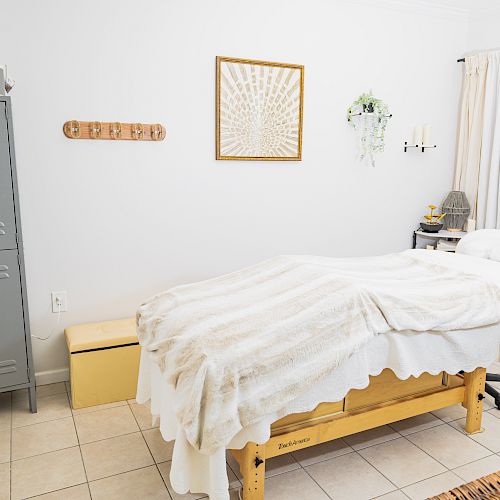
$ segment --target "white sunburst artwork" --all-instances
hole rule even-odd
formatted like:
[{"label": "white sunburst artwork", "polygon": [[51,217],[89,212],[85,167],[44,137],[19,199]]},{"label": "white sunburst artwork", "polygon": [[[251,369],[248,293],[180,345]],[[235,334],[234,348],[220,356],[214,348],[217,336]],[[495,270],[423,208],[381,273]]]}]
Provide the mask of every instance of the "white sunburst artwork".
[{"label": "white sunburst artwork", "polygon": [[220,160],[301,160],[303,100],[303,66],[279,63],[221,57],[217,57],[217,117],[216,158]]}]

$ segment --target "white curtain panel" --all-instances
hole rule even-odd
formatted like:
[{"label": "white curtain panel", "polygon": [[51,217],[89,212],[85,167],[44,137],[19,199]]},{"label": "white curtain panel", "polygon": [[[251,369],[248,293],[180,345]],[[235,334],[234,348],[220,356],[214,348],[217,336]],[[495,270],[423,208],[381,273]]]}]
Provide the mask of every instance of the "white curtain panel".
[{"label": "white curtain panel", "polygon": [[457,149],[457,161],[455,174],[454,189],[465,192],[471,206],[471,217],[477,220],[476,228],[500,228],[499,184],[500,180],[500,51],[490,51],[465,57],[465,73],[464,77]]},{"label": "white curtain panel", "polygon": [[455,175],[454,190],[464,191],[471,206],[471,218],[476,218],[476,208],[481,150],[483,134],[483,120],[488,62],[488,54],[480,53],[465,58],[465,71],[463,85],[457,152],[457,159]]},{"label": "white curtain panel", "polygon": [[477,196],[477,228],[493,228],[500,229],[499,183],[500,179],[500,51],[488,53],[488,64],[486,77],[482,143]]}]

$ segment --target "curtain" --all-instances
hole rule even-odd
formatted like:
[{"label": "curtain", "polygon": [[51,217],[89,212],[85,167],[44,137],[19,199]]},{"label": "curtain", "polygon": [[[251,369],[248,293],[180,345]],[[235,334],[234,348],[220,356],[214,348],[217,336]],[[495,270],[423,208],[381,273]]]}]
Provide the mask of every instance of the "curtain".
[{"label": "curtain", "polygon": [[483,126],[483,134],[479,172],[477,200],[477,228],[500,228],[499,191],[500,167],[500,52],[493,52],[488,54],[488,64],[486,80]]},{"label": "curtain", "polygon": [[486,54],[477,54],[465,58],[465,71],[463,83],[462,100],[460,117],[454,190],[464,191],[471,206],[471,218],[476,218],[476,207],[483,128],[483,115],[485,96],[485,86],[488,61]]},{"label": "curtain", "polygon": [[471,55],[465,58],[465,70],[460,114],[454,189],[465,192],[471,206],[471,218],[476,219],[476,228],[500,228],[499,191],[500,169],[500,67],[500,50]]}]

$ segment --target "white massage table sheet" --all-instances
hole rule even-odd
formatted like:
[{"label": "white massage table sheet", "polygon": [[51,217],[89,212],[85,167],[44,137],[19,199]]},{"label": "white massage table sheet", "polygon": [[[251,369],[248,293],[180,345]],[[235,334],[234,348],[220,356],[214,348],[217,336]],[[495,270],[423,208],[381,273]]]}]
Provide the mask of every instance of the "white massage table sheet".
[{"label": "white massage table sheet", "polygon": [[[267,415],[257,422],[242,429],[231,441],[229,448],[242,448],[248,441],[263,443],[269,439],[271,423],[286,415],[313,410],[319,403],[341,401],[351,389],[363,389],[369,384],[369,376],[379,374],[388,367],[401,379],[421,375],[424,371],[435,375],[443,371],[453,374],[461,370],[471,371],[480,366],[487,367],[498,358],[500,338],[500,326],[497,324],[463,331],[443,332],[391,332],[377,336],[356,352],[333,372],[293,401],[278,413]],[[172,485],[178,493],[201,492],[209,494],[212,500],[228,500],[228,483],[226,471],[226,453],[224,448],[209,456],[201,454],[189,444],[175,418],[176,396],[174,389],[155,363],[151,361],[149,352],[142,349],[137,399],[140,404],[150,401],[152,414],[160,417],[160,431],[166,441],[176,440],[173,453],[171,476]],[[500,263],[463,255],[456,255],[452,261],[443,258],[443,265],[459,270],[481,275],[500,284]],[[414,255],[425,261],[430,252],[416,249]],[[436,255],[433,251],[432,262],[436,262]]]}]

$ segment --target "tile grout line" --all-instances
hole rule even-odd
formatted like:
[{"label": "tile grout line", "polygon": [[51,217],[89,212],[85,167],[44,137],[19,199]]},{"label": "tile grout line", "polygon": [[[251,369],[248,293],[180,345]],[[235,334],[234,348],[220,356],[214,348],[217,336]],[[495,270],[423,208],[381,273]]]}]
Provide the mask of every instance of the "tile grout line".
[{"label": "tile grout line", "polygon": [[170,499],[172,500],[172,497],[167,485],[163,476],[164,475],[162,475],[157,463],[155,461],[155,466],[158,473],[159,474],[162,481],[166,489],[167,493],[168,494]]},{"label": "tile grout line", "polygon": [[13,431],[15,429],[22,429],[28,427],[29,427],[40,424],[51,422],[64,419],[72,416],[71,414],[63,417],[52,418],[47,420],[43,420],[39,422],[32,423],[25,425],[20,426],[12,427]]},{"label": "tile grout line", "polygon": [[[390,428],[396,432],[398,432],[401,436],[405,437],[421,432],[431,429],[439,427],[447,423],[443,421],[437,417],[436,418],[441,421],[435,425],[434,425],[417,430],[413,432],[408,432],[407,434],[403,434],[392,427],[391,424],[387,424]],[[429,413],[429,412],[425,414],[421,414],[421,415],[425,415]],[[413,418],[415,417],[411,417],[409,418]],[[393,424],[396,422],[392,422]]]},{"label": "tile grout line", "polygon": [[172,496],[164,478],[158,466],[159,465],[154,457],[151,449],[145,437],[144,436],[143,430],[141,427],[137,418],[132,410],[131,403],[130,405],[129,400],[126,400],[127,404],[140,431],[141,435],[152,458],[157,471],[160,476],[160,477],[171,500],[172,500]]},{"label": "tile grout line", "polygon": [[465,479],[464,479],[455,472],[455,470],[461,467],[467,466],[488,458],[490,458],[497,455],[496,453],[492,452],[491,454],[484,457],[480,458],[459,466],[453,469],[450,469],[450,472],[452,472],[463,480],[466,481]]},{"label": "tile grout line", "polygon": [[104,441],[109,439],[113,439],[118,438],[123,436],[127,436],[132,434],[136,434],[140,432],[140,428],[139,430],[134,431],[116,435],[92,441],[81,443],[80,447],[81,446],[84,446]]},{"label": "tile grout line", "polygon": [[[359,451],[353,448],[346,442],[342,438],[338,438],[351,449],[351,451],[332,458],[315,462],[307,466],[303,466],[299,461],[294,458],[291,452],[292,457],[296,460],[299,465],[306,473],[324,492],[330,500],[334,500],[330,496],[308,471],[307,468],[308,467],[315,465],[319,463],[323,463],[327,461],[334,460],[352,453],[355,453],[359,456],[372,467],[376,470],[396,488],[396,490],[392,490],[390,493],[399,489],[395,484],[373,465],[360,454]],[[382,443],[393,441],[400,438],[394,438],[379,444],[384,444]],[[369,446],[361,449],[367,449],[378,445],[376,444]],[[392,430],[398,434],[400,433],[391,427]]]},{"label": "tile grout line", "polygon": [[[119,476],[140,470],[146,469],[149,468],[153,467],[157,464],[152,464],[148,465],[134,468],[123,472],[120,472],[101,477],[92,480],[87,483],[88,484],[94,483],[103,480]],[[82,483],[80,484],[84,484],[86,483]],[[54,491],[58,491],[60,490],[56,490]]]},{"label": "tile grout line", "polygon": [[71,397],[70,391],[68,389],[68,385],[65,380],[64,385],[69,405],[71,412],[71,416],[77,439],[79,449],[83,467],[86,479],[87,480],[86,485],[90,500],[92,500],[92,494],[89,483],[86,469],[81,447],[80,440],[74,417],[72,406]]},{"label": "tile grout line", "polygon": [[[66,487],[51,491],[51,492],[43,493],[40,495],[45,495],[53,493],[61,492],[77,486],[86,485],[88,488],[88,483],[86,482],[84,483],[79,483],[79,484]],[[35,495],[27,497],[23,497],[23,500],[28,500],[34,498],[36,498],[40,496],[38,493],[37,495]]]},{"label": "tile grout line", "polygon": [[[342,440],[342,441],[349,450],[336,456],[328,458],[321,459],[317,461],[310,463],[309,465],[303,466],[298,459],[296,459],[297,461],[303,468],[311,466],[320,463],[344,456],[353,452],[356,451],[341,438],[335,438],[337,439],[330,441],[332,442],[338,440]],[[368,447],[366,448],[362,448],[365,449],[370,448]],[[296,452],[290,452],[292,454]],[[373,445],[371,446],[375,446],[377,445]]]},{"label": "tile grout line", "polygon": [[[81,460],[84,471],[87,486],[89,491],[89,495],[92,500],[92,497],[89,484],[88,477],[82,451],[81,446],[80,440],[73,414],[71,414],[72,421],[76,436]],[[67,398],[70,409],[71,409],[71,402],[69,394],[67,390],[67,387],[65,383],[65,385]]]},{"label": "tile grout line", "polygon": [[[418,481],[410,483],[401,487],[402,488],[398,487],[398,490],[405,494],[402,490],[404,488],[415,485],[422,482],[436,477],[442,474],[446,474],[448,472],[453,472],[450,469],[440,462],[435,458],[430,455],[424,450],[423,450],[416,445],[415,446],[423,452],[432,459],[434,460],[444,467],[445,467],[446,471],[435,474],[432,475]],[[376,469],[379,470],[374,464],[370,464]],[[414,445],[411,441],[407,440],[409,443]],[[406,439],[406,438],[407,437],[403,436],[402,437]]]},{"label": "tile grout line", "polygon": [[[404,436],[407,441],[408,441],[412,444],[413,444],[431,458],[440,464],[448,470],[446,471],[451,471],[454,469],[451,469],[443,463],[436,458],[431,455],[425,450]],[[487,448],[472,440],[473,442],[477,444],[483,448],[487,451],[489,452],[491,451]],[[447,423],[446,424],[446,425],[457,432],[460,432],[452,426]],[[475,461],[477,460],[475,460],[471,461],[461,465],[466,465]],[[470,439],[472,439],[467,435],[464,436]],[[418,432],[423,432],[424,430],[420,431]],[[460,465],[456,468],[461,467]],[[485,458],[487,457],[483,457],[481,458]],[[417,433],[412,433],[415,434]],[[479,460],[481,459],[476,459]]]},{"label": "tile grout line", "polygon": [[37,453],[33,455],[28,456],[19,458],[11,461],[12,464],[25,460],[27,460],[33,458],[38,457],[52,453],[56,453],[60,451],[67,450],[73,448],[79,447],[78,443],[77,445],[64,446],[64,447],[53,450],[48,451],[41,453]]},{"label": "tile grout line", "polygon": [[[56,420],[60,420],[64,418],[69,418],[67,417],[72,416],[71,405],[66,387],[65,385],[65,392],[58,393],[54,394],[50,394],[45,396],[37,396],[37,402],[46,399],[64,394],[66,395],[69,405],[70,413],[71,414],[64,417],[58,417],[40,421],[39,422],[31,423],[19,426],[14,426],[13,424],[14,402],[15,401],[12,397],[14,390],[11,394],[11,426],[12,430],[27,427],[38,424],[50,422]],[[17,401],[22,401],[21,399]]]},{"label": "tile grout line", "polygon": [[95,413],[99,411],[104,411],[122,407],[129,406],[125,399],[124,401],[120,401],[115,403],[125,403],[123,404],[113,404],[113,406],[99,407],[103,405],[99,405],[74,409],[72,409],[72,413],[74,416],[78,416],[90,414]]},{"label": "tile grout line", "polygon": [[[133,434],[137,434],[142,431],[138,431],[130,432],[97,440],[95,441],[91,441],[87,443],[82,443],[77,445],[65,446],[61,448],[54,450],[48,451],[41,453],[36,453],[36,454],[20,458],[10,461],[12,462],[17,462],[31,458],[41,456],[49,453],[53,453],[78,446],[80,447],[108,440],[109,439],[113,439],[118,438],[124,436],[128,436]],[[150,428],[145,430],[151,430]],[[77,440],[78,438],[78,432],[77,434]],[[63,420],[61,419],[55,419],[58,420]],[[65,418],[70,418],[69,416]],[[73,422],[74,424],[74,419]],[[42,422],[45,423],[47,422]]]},{"label": "tile grout line", "polygon": [[409,499],[412,500],[402,489],[398,489],[388,493],[375,497],[370,498],[370,500],[379,500],[385,496],[386,495],[393,494],[391,493],[397,492],[401,493],[404,497]]},{"label": "tile grout line", "polygon": [[300,467],[322,491],[324,492],[328,499],[333,500],[333,499],[324,489],[315,479],[315,478],[311,476],[307,470],[307,468],[303,466],[302,465],[300,462],[298,462]]},{"label": "tile grout line", "polygon": [[[414,443],[405,436],[403,436],[409,443],[415,446],[425,454],[439,464],[443,466],[446,470],[446,471],[450,471],[450,469],[443,463],[436,458],[431,455],[425,450],[416,444]],[[440,474],[435,474],[437,475],[432,476],[430,477],[435,477]],[[415,482],[410,484],[415,484],[420,481]],[[418,432],[422,432],[424,431],[420,431]],[[439,473],[442,474],[443,472]],[[409,486],[411,485],[406,485]]]},{"label": "tile grout line", "polygon": [[391,484],[395,487],[395,490],[390,491],[392,492],[388,492],[386,493],[391,493],[396,490],[399,490],[399,487],[392,481],[381,471],[373,464],[372,464],[364,457],[359,453],[356,450],[356,452],[366,463],[372,467],[377,471]]}]

